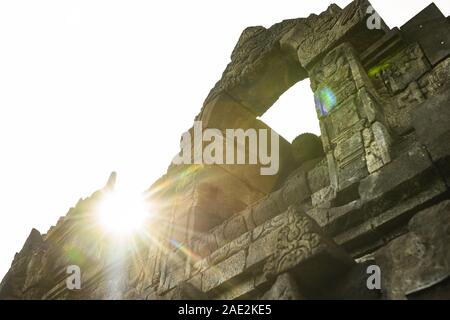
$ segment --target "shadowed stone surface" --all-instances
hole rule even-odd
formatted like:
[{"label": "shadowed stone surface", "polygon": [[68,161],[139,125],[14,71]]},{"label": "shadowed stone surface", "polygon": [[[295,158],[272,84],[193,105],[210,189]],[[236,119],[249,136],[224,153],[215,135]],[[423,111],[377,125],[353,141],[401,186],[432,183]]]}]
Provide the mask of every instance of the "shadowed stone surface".
[{"label": "shadowed stone surface", "polygon": [[411,294],[437,285],[447,279],[450,275],[450,249],[448,244],[450,243],[450,201],[445,201],[419,213],[410,221],[408,227],[409,233],[392,241],[385,247],[381,249],[376,253],[375,258],[384,272],[383,281],[384,292],[387,298],[401,299]]},{"label": "shadowed stone surface", "polygon": [[286,273],[285,274],[279,275],[270,290],[265,293],[261,298],[261,300],[302,300],[302,296],[294,278],[290,274]]}]

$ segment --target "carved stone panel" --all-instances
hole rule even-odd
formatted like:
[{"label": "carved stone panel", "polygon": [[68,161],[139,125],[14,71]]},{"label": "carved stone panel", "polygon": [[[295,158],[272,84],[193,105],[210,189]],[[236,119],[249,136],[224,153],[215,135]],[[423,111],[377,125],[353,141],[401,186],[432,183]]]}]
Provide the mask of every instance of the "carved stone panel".
[{"label": "carved stone panel", "polygon": [[398,93],[406,88],[410,83],[419,79],[425,73],[430,70],[430,66],[422,50],[418,44],[415,43],[402,50],[392,58],[385,61],[384,66],[380,72],[385,84],[393,95]]},{"label": "carved stone panel", "polygon": [[[302,65],[308,67],[321,55],[325,53],[335,46],[345,37],[352,38],[354,46],[364,50],[374,41],[384,34],[385,25],[381,20],[381,30],[374,29],[372,30],[367,27],[368,10],[371,5],[368,0],[358,0],[351,3],[342,10],[336,5],[331,5],[328,10],[317,16],[313,15],[305,22],[306,28],[301,32],[297,32],[298,54],[299,59]],[[359,36],[347,37],[350,33],[355,33]]]},{"label": "carved stone panel", "polygon": [[[365,176],[370,172],[374,172],[390,161],[390,150],[391,138],[389,133],[383,124],[385,120],[382,111],[380,99],[377,95],[371,80],[362,66],[356,53],[350,44],[344,43],[329,53],[311,69],[312,87],[320,97],[316,99],[317,109],[321,124],[323,145],[332,152],[326,157],[335,164],[330,165],[330,175],[332,184],[336,182],[335,188],[342,190]],[[377,140],[364,141],[363,136],[366,140],[376,136]],[[378,129],[375,136],[374,129]],[[326,94],[321,93],[325,90]]]},{"label": "carved stone panel", "polygon": [[291,271],[299,278],[301,283],[306,284],[316,281],[320,282],[335,274],[347,269],[354,261],[331,240],[324,235],[315,221],[306,215],[299,212],[291,207],[287,213],[287,220],[285,225],[279,229],[276,242],[276,250],[266,263],[264,267],[265,274],[269,278],[286,272]]}]

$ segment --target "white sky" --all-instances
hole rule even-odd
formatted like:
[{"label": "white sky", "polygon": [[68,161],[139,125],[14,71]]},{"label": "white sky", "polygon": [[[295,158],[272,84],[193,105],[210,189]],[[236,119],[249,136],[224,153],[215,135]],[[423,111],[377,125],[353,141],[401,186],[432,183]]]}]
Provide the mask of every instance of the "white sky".
[{"label": "white sky", "polygon": [[[236,41],[245,27],[257,25],[269,26],[284,19],[302,17],[325,10],[332,0],[290,1],[243,0],[212,1],[115,1],[111,0],[43,1],[0,0],[0,279],[7,271],[16,251],[20,250],[32,226],[44,233],[79,199],[102,187],[113,169],[118,172],[119,183],[141,192],[163,174],[178,149],[180,136],[191,124],[209,91],[222,74]],[[306,131],[318,132],[312,96],[306,80],[289,90],[263,118],[270,125],[289,140]],[[400,1],[372,0],[373,5],[391,27],[401,25],[431,2],[424,0],[406,0]],[[435,1],[446,15],[450,15],[450,0]],[[342,7],[351,1],[336,1]]]}]

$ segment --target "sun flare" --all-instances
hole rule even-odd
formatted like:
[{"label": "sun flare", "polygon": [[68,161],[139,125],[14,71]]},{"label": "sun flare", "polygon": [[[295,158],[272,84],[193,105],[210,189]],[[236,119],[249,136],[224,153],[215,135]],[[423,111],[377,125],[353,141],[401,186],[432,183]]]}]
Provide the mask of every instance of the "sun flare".
[{"label": "sun flare", "polygon": [[113,190],[106,193],[98,205],[97,211],[99,224],[106,232],[115,234],[116,235],[129,235],[143,228],[147,219],[150,216],[149,207],[142,195],[138,193],[128,192],[121,190]]}]

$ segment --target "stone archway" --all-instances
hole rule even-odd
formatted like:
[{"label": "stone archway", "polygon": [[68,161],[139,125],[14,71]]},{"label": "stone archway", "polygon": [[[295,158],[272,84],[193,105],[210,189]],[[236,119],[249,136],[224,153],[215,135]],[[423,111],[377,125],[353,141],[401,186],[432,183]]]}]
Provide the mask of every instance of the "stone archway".
[{"label": "stone archway", "polygon": [[[225,70],[222,77],[209,94],[197,119],[202,121],[206,128],[255,128],[267,126],[256,118],[265,113],[284,92],[303,79],[310,77],[312,81],[312,89],[316,95],[326,80],[320,79],[323,71],[316,66],[326,54],[344,42],[350,45],[356,54],[362,52],[385,33],[385,24],[381,30],[372,30],[367,27],[368,10],[370,3],[364,0],[359,0],[342,9],[332,4],[324,13],[306,18],[286,20],[267,29],[260,27],[251,27],[244,30],[231,56],[231,61]],[[280,178],[285,177],[287,172],[293,168],[288,165],[292,159],[288,142],[282,140],[279,176],[262,178],[258,175],[246,174],[246,183],[268,194],[276,185]],[[327,132],[322,132],[324,146],[330,145]],[[365,77],[361,69],[355,77]],[[370,81],[364,78],[363,82],[370,86]],[[352,92],[346,94],[351,96]]]},{"label": "stone archway", "polygon": [[[202,121],[204,128],[224,129],[271,128],[256,118],[266,112],[282,94],[298,82],[310,77],[313,91],[319,90],[324,83],[323,75],[328,71],[328,61],[330,53],[337,53],[347,69],[354,71],[349,79],[346,72],[341,80],[356,83],[358,89],[369,84],[353,61],[356,54],[363,51],[385,34],[385,30],[369,30],[366,24],[369,2],[365,0],[356,0],[344,9],[332,4],[323,14],[298,19],[286,20],[267,29],[262,27],[252,27],[245,29],[232,53],[230,62],[220,79],[208,95],[196,120]],[[273,192],[294,168],[291,145],[282,138],[280,144],[280,171],[274,176],[261,176],[259,165],[244,165],[236,166],[220,165],[171,167],[166,175],[149,190],[152,196],[167,204],[158,214],[165,216],[169,223],[161,232],[160,238],[191,246],[198,238],[198,233],[210,236],[209,231],[237,212],[241,211]],[[158,260],[156,268],[160,277],[160,287],[169,289],[173,278],[188,272],[192,266],[191,258],[177,256],[178,248],[173,248],[173,254],[156,253]],[[331,178],[332,189],[336,191],[339,187],[340,162],[334,158],[334,149],[338,148],[330,139],[340,138],[329,133],[333,125],[321,120],[322,139],[327,155],[328,168]],[[214,251],[214,244],[206,238],[202,241],[207,248],[205,252]],[[365,151],[364,146],[358,145],[358,152]],[[351,96],[355,93],[351,91],[344,94]]]}]

